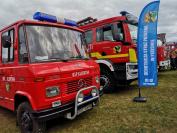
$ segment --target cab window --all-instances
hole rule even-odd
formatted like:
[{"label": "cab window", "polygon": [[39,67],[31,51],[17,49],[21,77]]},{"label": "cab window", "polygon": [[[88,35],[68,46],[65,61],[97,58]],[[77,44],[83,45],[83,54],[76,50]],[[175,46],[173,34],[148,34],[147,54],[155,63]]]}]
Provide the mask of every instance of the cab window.
[{"label": "cab window", "polygon": [[24,26],[21,26],[19,29],[19,63],[22,64],[28,63],[28,55],[26,43],[25,34],[24,30]]},{"label": "cab window", "polygon": [[85,34],[86,43],[88,44],[92,43],[93,39],[93,34],[92,30],[88,30],[90,31],[86,31]]},{"label": "cab window", "polygon": [[96,31],[96,36],[97,34],[96,38],[97,42],[102,41],[115,41],[113,37],[113,25],[108,25],[101,28],[98,28]]},{"label": "cab window", "polygon": [[[122,23],[119,22],[117,25],[117,31],[119,36],[119,40],[122,41],[124,40],[124,35]],[[115,29],[115,31],[116,31],[116,30]]]},{"label": "cab window", "polygon": [[128,24],[128,25],[130,32],[133,43],[135,43],[136,45],[137,41],[137,33],[138,27],[134,25],[130,24]]},{"label": "cab window", "polygon": [[103,36],[104,40],[110,41],[114,41],[113,37],[112,26],[107,26],[103,28]]},{"label": "cab window", "polygon": [[13,48],[14,44],[14,29],[7,31],[3,33],[2,32],[1,40],[3,36],[10,36],[11,43],[10,41],[11,45],[10,47],[4,47],[4,43],[3,45],[4,42],[2,40],[2,46],[1,44],[2,50],[2,63],[6,64],[7,63],[13,62],[14,60],[14,46]]},{"label": "cab window", "polygon": [[102,28],[98,28],[96,31],[96,41],[98,42],[103,41],[102,35],[103,29]]}]

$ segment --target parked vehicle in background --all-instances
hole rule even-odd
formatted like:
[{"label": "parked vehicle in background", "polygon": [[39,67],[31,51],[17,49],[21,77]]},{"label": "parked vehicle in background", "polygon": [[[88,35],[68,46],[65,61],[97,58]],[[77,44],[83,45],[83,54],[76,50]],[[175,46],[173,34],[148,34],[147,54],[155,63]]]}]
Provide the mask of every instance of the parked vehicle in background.
[{"label": "parked vehicle in background", "polygon": [[[100,74],[100,69],[98,64],[88,58],[83,47],[83,31],[77,28],[68,25],[60,24],[53,20],[54,16],[38,12],[34,16],[35,19],[45,21],[40,21],[24,20],[16,22],[13,24],[0,30],[1,41],[0,45],[1,49],[0,70],[0,106],[16,112],[17,116],[17,121],[22,133],[43,132],[45,131],[45,123],[46,121],[62,115],[69,119],[73,119],[78,115],[93,108],[99,102]],[[70,22],[68,19],[67,24]]]},{"label": "parked vehicle in background", "polygon": [[169,57],[168,52],[166,44],[162,43],[162,42],[159,38],[157,41],[157,61],[158,69],[161,70],[168,70],[166,69],[170,68],[171,64],[170,66],[170,55]]},{"label": "parked vehicle in background", "polygon": [[122,85],[126,85],[137,79],[137,57],[136,52],[137,30],[137,22],[138,22],[136,17],[126,12],[121,12],[122,16],[114,17],[98,21],[95,19],[91,18],[93,17],[89,17],[78,22],[79,28],[83,29],[85,32],[86,41],[88,46],[88,52],[91,58],[95,60],[99,65],[101,70],[101,74],[100,81],[102,87],[103,85],[104,90],[108,91],[113,89],[115,88],[117,84]]}]

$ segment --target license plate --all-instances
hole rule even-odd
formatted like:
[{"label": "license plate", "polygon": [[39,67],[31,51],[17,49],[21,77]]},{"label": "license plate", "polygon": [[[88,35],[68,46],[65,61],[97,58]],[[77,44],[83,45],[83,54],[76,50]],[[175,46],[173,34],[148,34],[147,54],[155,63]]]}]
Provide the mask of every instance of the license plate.
[{"label": "license plate", "polygon": [[53,107],[57,107],[61,105],[61,101],[56,101],[52,103],[52,107],[55,108]]},{"label": "license plate", "polygon": [[92,104],[90,104],[78,110],[77,114],[79,115],[80,114],[84,112],[93,108]]}]

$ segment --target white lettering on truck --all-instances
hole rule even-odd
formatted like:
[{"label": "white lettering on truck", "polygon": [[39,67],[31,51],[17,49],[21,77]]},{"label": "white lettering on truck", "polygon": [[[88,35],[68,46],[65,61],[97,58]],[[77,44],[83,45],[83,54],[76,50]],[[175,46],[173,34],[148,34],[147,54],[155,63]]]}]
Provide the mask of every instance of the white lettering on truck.
[{"label": "white lettering on truck", "polygon": [[9,81],[7,82],[13,81],[11,82],[15,81],[15,77],[2,77],[2,81]]},{"label": "white lettering on truck", "polygon": [[85,75],[89,74],[89,71],[83,71],[79,72],[76,72],[72,73],[72,77],[82,76]]}]

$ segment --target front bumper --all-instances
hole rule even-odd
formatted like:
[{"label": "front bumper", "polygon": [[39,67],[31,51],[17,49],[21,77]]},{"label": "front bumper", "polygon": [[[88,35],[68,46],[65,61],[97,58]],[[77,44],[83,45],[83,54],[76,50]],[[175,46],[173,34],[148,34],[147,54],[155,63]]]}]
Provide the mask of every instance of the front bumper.
[{"label": "front bumper", "polygon": [[137,79],[138,77],[138,67],[137,63],[126,63],[126,79],[129,80]]},{"label": "front bumper", "polygon": [[[89,110],[93,108],[95,106],[96,106],[99,101],[99,96],[100,98],[99,91],[99,90],[98,90],[96,86],[92,86],[85,88],[81,89],[78,91],[76,96],[75,101],[69,103],[64,105],[58,106],[60,107],[51,108],[46,110],[38,111],[33,112],[33,117],[39,121],[45,121],[56,118],[60,116],[65,116],[67,118],[72,120],[73,119],[78,115],[79,115],[78,111],[85,107],[89,105],[91,105],[91,108],[87,109]],[[97,93],[98,95],[94,97],[90,96],[85,97],[84,101],[80,103],[79,104],[77,100],[80,93],[86,90],[90,89],[92,88],[96,88],[98,91]],[[86,111],[88,110],[83,111],[82,113]]]},{"label": "front bumper", "polygon": [[170,60],[166,60],[164,61],[160,61],[159,64],[160,67],[169,67],[170,65]]},{"label": "front bumper", "polygon": [[114,64],[114,67],[115,71],[113,73],[116,79],[116,80],[121,81],[127,81],[132,80],[132,81],[137,79],[138,77],[138,67],[137,63],[125,63],[123,64]]}]

